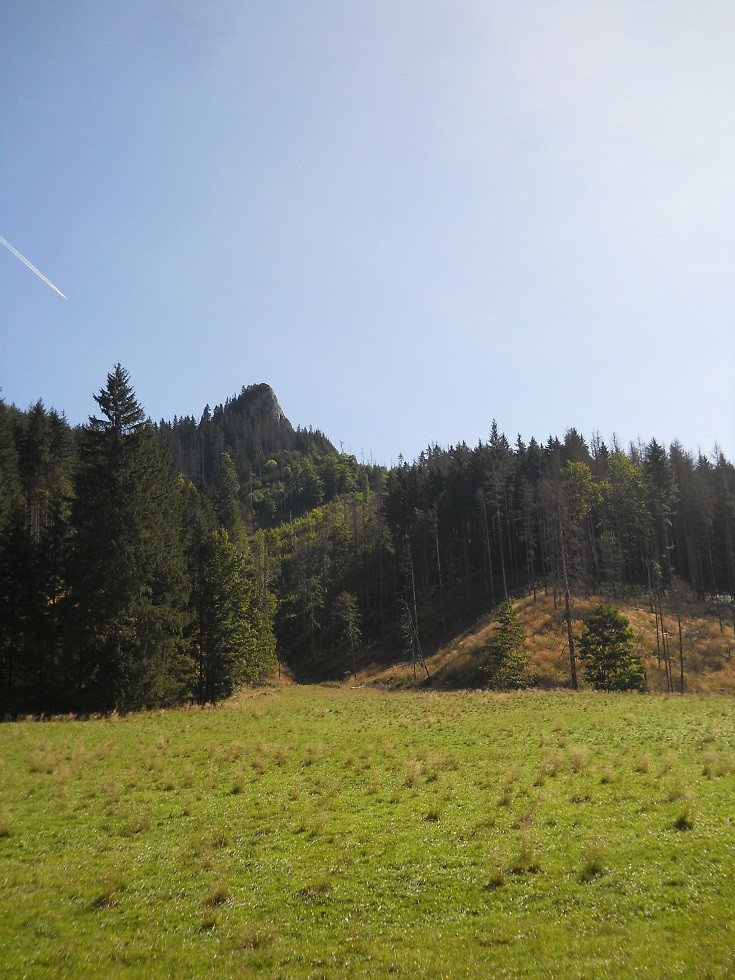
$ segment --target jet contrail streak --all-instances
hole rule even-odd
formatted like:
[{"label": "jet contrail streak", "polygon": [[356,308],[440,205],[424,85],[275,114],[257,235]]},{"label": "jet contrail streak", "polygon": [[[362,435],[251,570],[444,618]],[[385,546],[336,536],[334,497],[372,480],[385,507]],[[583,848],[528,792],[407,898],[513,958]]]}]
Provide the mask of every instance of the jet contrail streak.
[{"label": "jet contrail streak", "polygon": [[66,300],[68,298],[48,279],[31,263],[6,240],[3,236],[0,236],[0,243],[9,249],[9,251],[19,259],[32,271],[38,276],[59,295]]}]

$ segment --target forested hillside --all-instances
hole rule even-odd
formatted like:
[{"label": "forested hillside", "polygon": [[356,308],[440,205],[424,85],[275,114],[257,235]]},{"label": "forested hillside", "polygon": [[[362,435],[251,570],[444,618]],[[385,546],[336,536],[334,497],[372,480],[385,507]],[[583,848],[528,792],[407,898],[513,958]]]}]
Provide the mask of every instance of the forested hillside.
[{"label": "forested hillside", "polygon": [[377,643],[419,657],[420,645],[447,639],[473,617],[512,596],[543,588],[562,606],[572,594],[603,593],[613,600],[632,593],[712,595],[721,620],[733,622],[735,471],[723,455],[694,458],[676,443],[667,450],[655,441],[640,447],[607,447],[598,439],[590,448],[574,429],[544,445],[518,440],[512,447],[493,422],[488,441],[475,447],[429,448],[416,462],[391,469],[377,494],[356,493],[267,534],[283,604],[278,626],[282,649],[303,660],[306,653],[329,670],[336,648],[347,649],[344,607],[345,593],[353,599],[364,643]]},{"label": "forested hillside", "polygon": [[126,372],[118,365],[95,398],[99,413],[77,431],[40,402],[25,412],[0,403],[0,709],[4,711],[102,710],[220,698],[273,665],[275,654],[304,677],[341,676],[369,659],[402,658],[419,662],[424,650],[446,641],[473,618],[512,597],[542,589],[567,611],[574,595],[600,594],[612,600],[645,591],[653,604],[686,596],[711,596],[723,629],[735,627],[735,468],[721,453],[694,457],[679,445],[608,446],[596,437],[589,446],[575,429],[543,443],[509,442],[492,422],[487,441],[474,446],[430,447],[417,460],[386,471],[337,452],[321,432],[292,428],[268,385],[253,386],[202,415],[153,424],[147,421]]},{"label": "forested hillside", "polygon": [[38,403],[25,413],[0,405],[0,709],[6,712],[95,711],[172,704],[186,700],[213,701],[229,695],[242,681],[255,678],[274,664],[273,598],[253,564],[232,460],[225,453],[212,487],[199,489],[175,470],[169,454],[161,449],[155,427],[146,420],[125,370],[118,364],[95,399],[100,414],[72,433],[62,417]]},{"label": "forested hillside", "polygon": [[359,466],[353,457],[339,453],[320,430],[294,428],[284,414],[271,388],[266,383],[243,388],[238,396],[228,399],[212,411],[206,406],[198,424],[193,417],[175,418],[171,424],[161,420],[157,428],[160,445],[171,453],[176,468],[198,487],[211,487],[218,477],[224,452],[231,457],[241,489],[241,501],[245,521],[251,526],[269,526],[293,518],[342,494],[367,486],[368,481],[377,479],[378,468]]}]

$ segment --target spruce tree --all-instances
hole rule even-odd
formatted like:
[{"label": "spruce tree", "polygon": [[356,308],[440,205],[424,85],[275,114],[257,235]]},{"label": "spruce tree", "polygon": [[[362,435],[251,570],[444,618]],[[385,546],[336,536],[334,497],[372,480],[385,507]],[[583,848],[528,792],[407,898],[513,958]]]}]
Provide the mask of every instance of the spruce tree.
[{"label": "spruce tree", "polygon": [[219,526],[226,530],[231,541],[243,551],[247,549],[247,534],[242,516],[239,493],[240,487],[232,457],[228,452],[222,452],[221,457],[220,471],[212,493],[215,513]]},{"label": "spruce tree", "polygon": [[13,713],[38,709],[32,703],[31,687],[33,687],[35,651],[33,640],[34,627],[43,615],[43,608],[37,603],[39,594],[36,563],[24,511],[19,508],[14,510],[3,531],[0,552],[0,711]]},{"label": "spruce tree", "polygon": [[362,638],[361,625],[361,617],[358,599],[356,595],[345,590],[337,596],[335,603],[335,615],[340,626],[340,637],[343,643],[349,647],[351,653],[352,667],[352,675],[356,679],[356,662],[355,647],[360,644]]},{"label": "spruce tree", "polygon": [[13,436],[11,412],[0,398],[0,536],[10,518],[13,511],[21,505],[22,500],[19,477],[17,452]]},{"label": "spruce tree", "polygon": [[198,655],[198,697],[201,703],[215,702],[227,697],[243,682],[255,679],[272,664],[274,647],[268,610],[262,610],[257,589],[247,576],[244,558],[239,548],[233,543],[224,527],[209,533],[201,547],[194,593],[194,609],[193,636]]},{"label": "spruce tree", "polygon": [[609,691],[645,690],[645,672],[641,661],[632,644],[633,635],[626,617],[610,604],[599,604],[586,620],[584,630],[579,640],[580,658],[584,663],[585,677],[597,689]]},{"label": "spruce tree", "polygon": [[118,364],[107,378],[107,384],[95,398],[102,417],[92,416],[82,433],[75,505],[72,514],[74,549],[71,576],[72,632],[69,638],[81,706],[98,709],[128,709],[170,702],[180,697],[188,668],[183,645],[187,584],[181,544],[178,481],[158,447],[151,425],[147,423],[126,371]]},{"label": "spruce tree", "polygon": [[0,709],[4,712],[15,706],[22,660],[22,655],[18,648],[17,626],[22,608],[19,568],[25,557],[25,549],[18,555],[18,546],[23,540],[22,535],[24,520],[16,446],[13,436],[11,413],[0,398]]},{"label": "spruce tree", "polygon": [[0,702],[13,711],[45,712],[55,708],[59,690],[60,646],[58,602],[65,588],[66,520],[68,516],[73,458],[72,434],[66,422],[53,411],[47,412],[40,400],[26,413],[15,413],[11,446],[7,410],[0,411],[0,498],[8,494],[10,509],[0,508],[6,516],[0,519],[0,658],[4,680],[0,685]]},{"label": "spruce tree", "polygon": [[484,669],[491,687],[503,689],[513,689],[522,687],[526,681],[525,671],[527,658],[524,649],[524,634],[513,605],[513,601],[509,599],[499,605],[494,616],[498,622],[498,626],[491,640],[484,649],[486,660]]}]

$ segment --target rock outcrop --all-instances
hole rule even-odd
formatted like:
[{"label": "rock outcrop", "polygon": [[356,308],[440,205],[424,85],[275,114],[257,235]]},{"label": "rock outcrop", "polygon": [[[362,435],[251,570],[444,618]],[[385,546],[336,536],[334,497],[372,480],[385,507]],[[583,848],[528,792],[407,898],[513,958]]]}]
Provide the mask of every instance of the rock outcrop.
[{"label": "rock outcrop", "polygon": [[271,419],[279,421],[292,428],[291,423],[286,417],[271,386],[265,383],[260,383],[243,388],[240,395],[234,401],[234,406],[238,411],[264,420]]}]

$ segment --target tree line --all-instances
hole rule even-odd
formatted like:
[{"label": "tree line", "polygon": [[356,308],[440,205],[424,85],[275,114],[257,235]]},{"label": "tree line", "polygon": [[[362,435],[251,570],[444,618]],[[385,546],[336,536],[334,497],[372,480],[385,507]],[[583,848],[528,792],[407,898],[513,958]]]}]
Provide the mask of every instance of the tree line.
[{"label": "tree line", "polygon": [[272,665],[276,655],[311,677],[353,672],[362,657],[401,653],[420,664],[423,646],[451,637],[473,617],[524,592],[543,589],[566,614],[570,652],[567,682],[577,684],[570,596],[601,593],[611,601],[645,589],[656,603],[665,593],[711,595],[723,629],[735,627],[735,469],[720,451],[695,457],[678,444],[607,445],[596,436],[589,445],[573,428],[561,439],[510,443],[493,422],[487,439],[474,446],[430,447],[415,460],[386,470],[337,451],[320,432],[293,429],[285,419],[262,417],[251,408],[251,388],[201,416],[155,425],[145,418],[124,368],[116,367],[95,399],[100,412],[77,430],[40,402],[25,413],[0,403],[0,708],[5,711],[101,710],[219,699]]}]

